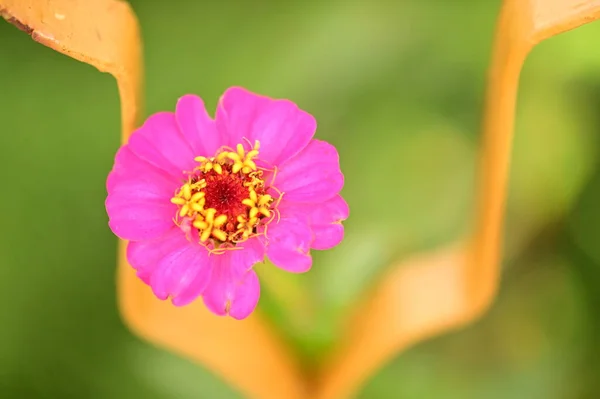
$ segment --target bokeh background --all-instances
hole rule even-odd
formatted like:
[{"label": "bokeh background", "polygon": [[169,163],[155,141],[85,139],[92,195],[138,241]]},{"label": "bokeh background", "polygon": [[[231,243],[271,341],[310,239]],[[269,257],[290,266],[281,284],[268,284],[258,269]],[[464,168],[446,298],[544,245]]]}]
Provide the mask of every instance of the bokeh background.
[{"label": "bokeh background", "polygon": [[[340,316],[390,263],[414,252],[428,250],[462,236],[469,224],[486,72],[499,1],[291,1],[151,2],[138,0],[131,3],[140,18],[145,44],[147,113],[173,109],[177,98],[188,91],[202,96],[212,111],[223,89],[237,84],[270,96],[290,98],[318,118],[318,137],[334,143],[339,149],[347,183],[343,193],[352,207],[345,242],[335,250],[317,254],[312,272],[292,277],[272,269],[260,271],[271,282],[263,291],[260,307],[309,370],[315,367],[341,334]],[[207,398],[241,398],[240,394],[206,370],[140,341],[122,326],[116,308],[114,279],[116,240],[106,225],[104,182],[119,144],[119,97],[112,77],[43,47],[7,23],[0,21],[0,181],[2,185],[0,259],[0,398]],[[600,397],[600,171],[598,164],[600,121],[600,24],[591,24],[543,43],[532,52],[522,74],[511,175],[501,293],[489,313],[469,327],[417,345],[389,362],[363,389],[358,398],[565,399]]]}]

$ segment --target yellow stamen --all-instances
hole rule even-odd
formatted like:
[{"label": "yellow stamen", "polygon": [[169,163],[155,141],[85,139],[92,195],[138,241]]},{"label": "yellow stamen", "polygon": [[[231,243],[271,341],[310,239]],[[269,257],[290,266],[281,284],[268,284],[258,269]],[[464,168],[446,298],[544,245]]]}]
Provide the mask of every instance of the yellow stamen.
[{"label": "yellow stamen", "polygon": [[220,215],[215,217],[217,210],[214,208],[210,208],[205,211],[204,216],[198,215],[193,223],[194,227],[201,231],[200,240],[201,242],[205,242],[212,236],[222,241],[226,241],[227,237],[227,234],[218,228],[226,223],[227,219],[227,215]]},{"label": "yellow stamen", "polygon": [[209,229],[203,230],[200,236],[200,240],[201,242],[205,242],[209,239],[211,234],[211,230]]},{"label": "yellow stamen", "polygon": [[181,218],[187,215],[190,209],[188,204],[186,204],[182,206],[178,214],[180,218]]},{"label": "yellow stamen", "polygon": [[264,194],[266,195],[262,195],[258,203],[259,206],[263,206],[266,205],[271,202],[273,198],[268,194]]},{"label": "yellow stamen", "polygon": [[235,163],[232,167],[232,172],[234,173],[238,173],[243,167],[243,165],[240,161],[239,163]]},{"label": "yellow stamen", "polygon": [[202,200],[196,203],[192,203],[190,206],[192,210],[199,213],[203,211],[205,202],[204,198],[202,198]]},{"label": "yellow stamen", "polygon": [[212,229],[212,236],[219,240],[224,242],[225,241],[227,240],[227,233],[223,231],[218,229],[214,229],[213,231]]},{"label": "yellow stamen", "polygon": [[225,215],[221,215],[216,218],[215,219],[213,223],[214,223],[214,226],[219,227],[226,223],[227,219],[227,216]]},{"label": "yellow stamen", "polygon": [[234,152],[229,152],[228,154],[227,152],[227,157],[237,163],[238,162],[242,162],[242,157],[236,153]]},{"label": "yellow stamen", "polygon": [[202,230],[208,227],[208,225],[203,219],[199,218],[193,222],[193,226],[198,229]]},{"label": "yellow stamen", "polygon": [[228,152],[223,152],[218,155],[217,154],[216,160],[218,163],[222,163],[226,160],[228,156]]},{"label": "yellow stamen", "polygon": [[191,198],[191,185],[188,183],[186,183],[182,188],[182,194],[184,199],[189,201]]},{"label": "yellow stamen", "polygon": [[258,215],[258,208],[254,207],[252,207],[249,212],[249,215],[251,219],[254,218]]},{"label": "yellow stamen", "polygon": [[236,149],[237,149],[237,153],[241,159],[244,159],[245,155],[245,151],[242,144],[237,144]]},{"label": "yellow stamen", "polygon": [[204,198],[205,194],[204,192],[197,192],[191,197],[190,201],[193,202],[197,202]]},{"label": "yellow stamen", "polygon": [[241,171],[244,174],[249,174],[252,172],[257,170],[257,166],[253,159],[257,156],[259,152],[258,150],[260,145],[258,141],[256,141],[253,149],[246,153],[244,149],[242,144],[238,144],[236,147],[237,152],[229,152],[227,155],[228,158],[234,162],[232,169],[232,173],[237,173]]},{"label": "yellow stamen", "polygon": [[249,190],[249,197],[253,203],[256,203],[258,201],[258,197],[255,190]]}]

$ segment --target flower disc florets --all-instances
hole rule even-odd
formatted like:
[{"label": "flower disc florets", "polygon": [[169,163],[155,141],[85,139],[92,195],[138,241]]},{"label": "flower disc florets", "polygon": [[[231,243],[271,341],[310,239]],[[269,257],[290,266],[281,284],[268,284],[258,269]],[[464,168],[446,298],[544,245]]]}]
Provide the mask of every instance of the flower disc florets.
[{"label": "flower disc florets", "polygon": [[170,202],[179,206],[174,221],[179,225],[188,221],[197,233],[200,243],[211,244],[211,248],[218,248],[224,243],[237,244],[257,234],[257,225],[263,221],[268,221],[272,216],[271,206],[275,200],[267,193],[262,170],[257,167],[255,160],[259,153],[259,144],[257,140],[252,150],[246,152],[242,144],[237,145],[236,151],[225,149],[220,151],[213,157],[209,158],[201,156],[194,159],[200,164],[190,174],[187,180],[175,194]]}]

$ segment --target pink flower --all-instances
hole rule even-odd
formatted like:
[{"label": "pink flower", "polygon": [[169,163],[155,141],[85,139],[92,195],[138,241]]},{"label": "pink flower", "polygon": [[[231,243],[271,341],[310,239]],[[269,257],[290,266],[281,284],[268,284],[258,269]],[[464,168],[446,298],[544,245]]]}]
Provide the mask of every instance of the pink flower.
[{"label": "pink flower", "polygon": [[128,241],[127,258],[141,280],[150,286],[157,298],[164,300],[170,297],[174,305],[183,306],[202,296],[206,306],[217,315],[229,315],[237,320],[247,317],[256,307],[261,289],[253,266],[267,256],[274,265],[293,273],[307,272],[312,266],[311,249],[322,250],[332,248],[342,241],[344,232],[341,222],[348,217],[349,207],[339,194],[344,182],[336,149],[326,142],[313,139],[316,128],[316,119],[287,100],[275,100],[235,87],[227,90],[220,100],[214,121],[208,114],[201,99],[193,94],[179,98],[175,112],[159,112],[149,117],[146,121],[117,152],[113,168],[108,177],[106,206],[110,227],[117,236]]}]

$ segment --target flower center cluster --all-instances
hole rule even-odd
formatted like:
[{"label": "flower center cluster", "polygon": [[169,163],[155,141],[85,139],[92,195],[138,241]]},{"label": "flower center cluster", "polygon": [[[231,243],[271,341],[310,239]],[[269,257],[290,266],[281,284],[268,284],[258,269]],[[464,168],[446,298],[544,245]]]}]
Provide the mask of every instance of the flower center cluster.
[{"label": "flower center cluster", "polygon": [[259,152],[259,142],[257,141],[252,150],[246,152],[241,144],[238,144],[235,151],[225,150],[219,151],[213,158],[199,157],[194,159],[199,164],[189,176],[187,180],[177,191],[171,201],[179,207],[174,222],[180,225],[185,221],[190,222],[201,243],[213,242],[216,247],[223,243],[235,243],[243,241],[257,233],[256,228],[262,220],[268,221],[272,214],[271,206],[274,200],[271,195],[267,194],[262,170],[257,167],[255,160]]}]

